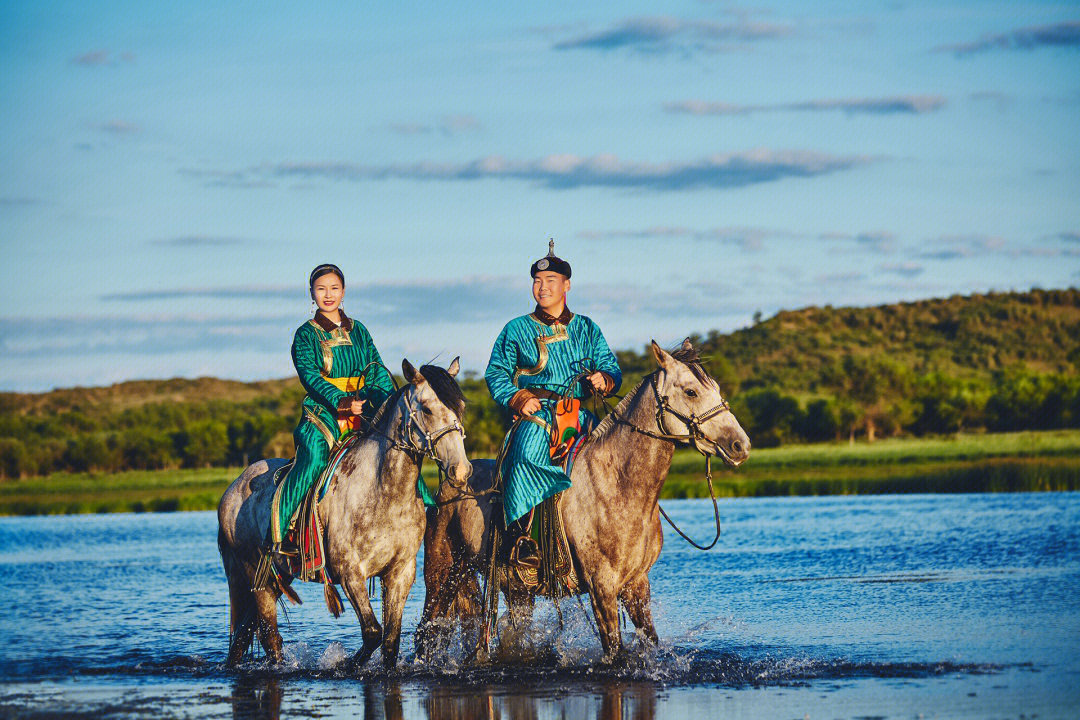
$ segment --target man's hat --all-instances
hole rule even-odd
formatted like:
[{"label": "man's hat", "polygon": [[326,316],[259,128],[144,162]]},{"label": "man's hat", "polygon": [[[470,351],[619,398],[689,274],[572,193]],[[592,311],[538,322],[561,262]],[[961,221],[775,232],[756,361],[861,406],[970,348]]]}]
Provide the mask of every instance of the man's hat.
[{"label": "man's hat", "polygon": [[530,269],[530,274],[534,279],[539,271],[552,271],[564,275],[568,280],[571,276],[571,267],[568,262],[554,255],[554,240],[549,238],[549,250],[547,255],[533,263]]}]

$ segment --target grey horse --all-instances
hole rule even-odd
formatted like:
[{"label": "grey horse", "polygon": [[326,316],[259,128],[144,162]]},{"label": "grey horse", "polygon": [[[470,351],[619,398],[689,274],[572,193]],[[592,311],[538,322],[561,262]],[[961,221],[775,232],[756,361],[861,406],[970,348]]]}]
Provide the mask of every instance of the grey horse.
[{"label": "grey horse", "polygon": [[[384,664],[390,670],[397,664],[403,607],[415,578],[418,551],[424,534],[426,519],[423,502],[417,491],[417,479],[424,456],[433,458],[453,483],[467,482],[471,469],[464,446],[463,414],[466,400],[456,382],[459,364],[456,358],[447,370],[428,364],[417,370],[405,359],[401,365],[407,384],[390,396],[373,419],[374,429],[346,452],[318,508],[324,532],[326,568],[332,581],[340,584],[362,624],[363,647],[352,658],[353,665],[363,664],[381,644]],[[274,663],[282,660],[282,640],[278,629],[276,602],[283,591],[298,601],[284,576],[282,586],[251,590],[269,521],[274,472],[287,462],[283,459],[268,459],[249,465],[224,493],[218,507],[219,530],[218,544],[229,585],[232,629],[227,663],[232,667],[241,661],[256,632],[267,655]],[[368,578],[380,577],[383,590],[382,627],[374,615],[366,586]]]},{"label": "grey horse", "polygon": [[[676,353],[668,353],[653,342],[651,348],[659,368],[642,380],[595,429],[589,442],[583,447],[572,469],[572,487],[565,491],[561,503],[566,535],[577,575],[590,599],[607,662],[623,651],[618,618],[618,602],[622,603],[635,626],[652,643],[658,642],[651,611],[649,572],[659,555],[663,539],[657,503],[677,444],[690,443],[701,452],[722,458],[728,465],[737,466],[748,458],[751,442],[721,396],[717,382],[705,372],[689,339]],[[446,617],[476,620],[483,606],[477,601],[477,575],[488,563],[493,515],[502,510],[490,494],[482,494],[492,485],[495,463],[491,460],[476,460],[469,493],[446,483],[439,491],[440,510],[425,533],[425,610],[416,636],[418,656],[426,657],[447,639]],[[507,596],[513,620],[531,617],[532,599],[522,584],[501,573],[501,585]],[[477,651],[482,660],[487,653],[485,634]]]}]

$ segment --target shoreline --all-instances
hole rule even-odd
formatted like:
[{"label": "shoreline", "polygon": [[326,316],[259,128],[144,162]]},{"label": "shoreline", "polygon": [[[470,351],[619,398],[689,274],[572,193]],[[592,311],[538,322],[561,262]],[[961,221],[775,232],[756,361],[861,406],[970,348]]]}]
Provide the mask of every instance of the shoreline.
[{"label": "shoreline", "polygon": [[[749,461],[739,468],[727,468],[718,460],[713,461],[713,481],[717,497],[766,497],[853,494],[948,493],[1071,491],[1080,490],[1080,430],[1059,430],[924,438],[886,439],[874,443],[795,445],[754,450]],[[64,515],[121,512],[168,512],[214,510],[223,491],[240,472],[240,467],[122,472],[113,474],[59,474],[0,482],[0,516]],[[661,493],[661,499],[708,497],[703,458],[691,449],[679,449],[673,459],[672,468]],[[436,482],[435,467],[426,462],[423,475],[430,487]]]}]

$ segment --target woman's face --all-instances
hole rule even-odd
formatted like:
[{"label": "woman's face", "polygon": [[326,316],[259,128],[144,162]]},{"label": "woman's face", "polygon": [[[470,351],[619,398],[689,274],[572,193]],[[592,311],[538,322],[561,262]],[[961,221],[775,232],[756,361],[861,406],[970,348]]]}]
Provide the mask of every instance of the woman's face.
[{"label": "woman's face", "polygon": [[335,273],[327,273],[316,279],[312,288],[312,294],[319,310],[330,314],[339,308],[343,299],[345,290],[341,280]]}]

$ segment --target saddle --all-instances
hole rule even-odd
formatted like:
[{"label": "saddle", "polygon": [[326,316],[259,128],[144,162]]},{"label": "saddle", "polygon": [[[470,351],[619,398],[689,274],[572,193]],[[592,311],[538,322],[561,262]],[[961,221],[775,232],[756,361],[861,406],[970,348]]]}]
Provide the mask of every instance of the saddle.
[{"label": "saddle", "polygon": [[[517,563],[518,534],[510,532],[502,533],[499,555],[511,576],[517,578],[530,592],[547,597],[555,597],[577,594],[581,588],[565,533],[561,507],[562,492],[544,500],[531,511],[531,522],[530,533],[539,550],[540,562],[539,569]],[[563,434],[557,435],[558,445],[552,444],[552,455],[569,477],[575,458],[589,437],[586,433]]]},{"label": "saddle", "polygon": [[[325,551],[321,520],[318,513],[318,502],[324,497],[330,481],[346,451],[360,436],[356,434],[350,434],[333,448],[329,461],[319,478],[307,492],[290,521],[284,538],[298,549],[296,553],[285,555],[289,573],[295,578],[310,582],[331,583],[325,568]],[[283,480],[294,463],[289,462],[274,473],[275,497],[281,490]]]}]

